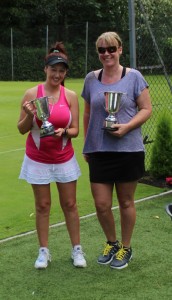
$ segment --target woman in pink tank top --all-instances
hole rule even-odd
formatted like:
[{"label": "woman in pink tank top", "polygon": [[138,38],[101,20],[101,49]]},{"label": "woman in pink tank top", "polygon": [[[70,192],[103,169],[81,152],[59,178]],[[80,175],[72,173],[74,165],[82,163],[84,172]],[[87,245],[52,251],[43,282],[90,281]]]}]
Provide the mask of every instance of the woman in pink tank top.
[{"label": "woman in pink tank top", "polygon": [[[62,42],[58,42],[50,49],[48,54],[45,58],[45,66],[44,71],[46,75],[45,82],[27,90],[22,100],[21,109],[18,125],[18,129],[21,134],[28,134],[26,144],[26,150],[19,178],[25,180],[31,184],[34,193],[36,214],[36,227],[40,247],[38,257],[35,263],[35,268],[40,269],[46,268],[51,260],[51,256],[48,247],[49,218],[51,205],[51,199],[50,182],[56,182],[60,202],[64,215],[72,246],[71,256],[74,266],[79,267],[86,267],[86,261],[80,244],[79,217],[76,202],[76,182],[81,173],[74,152],[71,139],[77,137],[79,132],[79,112],[78,99],[76,93],[64,87],[64,80],[68,70],[68,60],[65,48]],[[37,104],[41,103],[43,97],[47,97],[49,114],[47,121],[52,124],[54,131],[48,135],[40,138],[40,131],[44,123],[44,119],[40,117],[39,108]]]}]

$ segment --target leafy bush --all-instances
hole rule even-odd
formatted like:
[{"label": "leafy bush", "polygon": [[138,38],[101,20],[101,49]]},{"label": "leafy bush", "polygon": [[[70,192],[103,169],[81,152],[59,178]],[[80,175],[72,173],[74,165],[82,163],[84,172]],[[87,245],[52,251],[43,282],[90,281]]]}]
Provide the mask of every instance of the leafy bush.
[{"label": "leafy bush", "polygon": [[170,114],[171,113],[166,112],[161,115],[161,116],[157,124],[157,130],[155,140],[152,149],[150,164],[150,174],[155,178],[165,178],[171,176],[172,176],[172,118]]}]

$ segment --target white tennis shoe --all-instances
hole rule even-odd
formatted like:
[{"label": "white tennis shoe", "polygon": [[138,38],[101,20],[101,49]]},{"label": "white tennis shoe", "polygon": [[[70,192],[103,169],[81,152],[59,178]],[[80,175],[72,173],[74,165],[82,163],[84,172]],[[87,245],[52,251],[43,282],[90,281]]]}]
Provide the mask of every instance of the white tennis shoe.
[{"label": "white tennis shoe", "polygon": [[48,266],[48,262],[51,262],[51,256],[48,249],[45,247],[41,247],[39,250],[39,254],[37,259],[35,263],[35,268],[38,269],[44,269]]},{"label": "white tennis shoe", "polygon": [[76,245],[72,250],[72,252],[71,257],[73,261],[73,265],[76,267],[86,267],[87,265],[86,261],[84,257],[85,255],[82,250],[82,247],[80,245]]}]

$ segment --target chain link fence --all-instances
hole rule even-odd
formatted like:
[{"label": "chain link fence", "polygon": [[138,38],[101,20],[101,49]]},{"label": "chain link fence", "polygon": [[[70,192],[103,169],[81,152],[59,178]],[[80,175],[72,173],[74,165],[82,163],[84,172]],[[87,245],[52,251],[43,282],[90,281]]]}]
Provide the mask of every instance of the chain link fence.
[{"label": "chain link fence", "polygon": [[[5,73],[2,67],[0,73],[0,80],[29,80],[40,81],[44,80],[44,63],[43,59],[47,52],[48,47],[56,41],[63,41],[67,49],[70,60],[70,71],[69,76],[74,78],[84,78],[87,73],[92,70],[101,67],[95,48],[95,42],[97,38],[102,32],[109,31],[117,31],[120,35],[123,41],[123,54],[121,58],[121,64],[126,66],[130,65],[129,45],[129,30],[126,32],[122,31],[120,27],[109,27],[108,22],[99,24],[91,23],[84,23],[75,25],[61,26],[55,28],[52,26],[46,26],[36,31],[23,32],[22,39],[17,30],[9,28],[9,34],[4,37],[1,36],[0,49],[0,53],[1,65],[5,65]],[[171,32],[167,32],[162,25],[156,28],[151,28],[147,16],[142,7],[137,15],[136,22],[136,52],[137,56],[136,67],[141,72],[148,82],[150,87],[150,92],[153,105],[153,112],[152,116],[143,127],[143,135],[146,151],[146,168],[148,171],[150,161],[152,144],[155,139],[158,119],[162,112],[172,109],[172,37]],[[31,59],[31,52],[34,48],[35,54]],[[32,39],[29,38],[32,33]]]},{"label": "chain link fence", "polygon": [[145,12],[141,3],[140,5],[140,14],[138,15],[138,19],[136,31],[137,49],[137,68],[145,77],[149,84],[150,93],[153,106],[153,110],[152,117],[144,124],[143,129],[143,133],[146,151],[146,169],[149,170],[151,155],[151,151],[153,143],[156,137],[157,126],[159,118],[164,112],[172,109],[172,37],[171,32],[166,31],[166,27],[161,24],[157,27],[151,28],[148,18],[149,17]]}]

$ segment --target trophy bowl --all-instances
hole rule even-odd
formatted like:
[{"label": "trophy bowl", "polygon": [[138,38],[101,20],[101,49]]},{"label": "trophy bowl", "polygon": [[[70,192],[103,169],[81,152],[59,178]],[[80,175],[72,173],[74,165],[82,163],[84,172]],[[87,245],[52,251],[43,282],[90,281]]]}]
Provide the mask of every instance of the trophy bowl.
[{"label": "trophy bowl", "polygon": [[50,114],[48,97],[39,97],[41,98],[37,98],[31,101],[34,105],[36,108],[36,114],[38,119],[42,121],[42,125],[40,131],[40,138],[46,137],[49,136],[54,135],[54,127],[47,119],[49,118]]},{"label": "trophy bowl", "polygon": [[111,131],[115,131],[118,129],[110,127],[114,124],[117,124],[118,122],[116,117],[115,114],[119,111],[121,100],[122,95],[124,95],[125,94],[121,92],[111,91],[107,91],[109,92],[104,92],[105,100],[105,109],[109,114],[104,121],[104,125],[102,129]]}]

